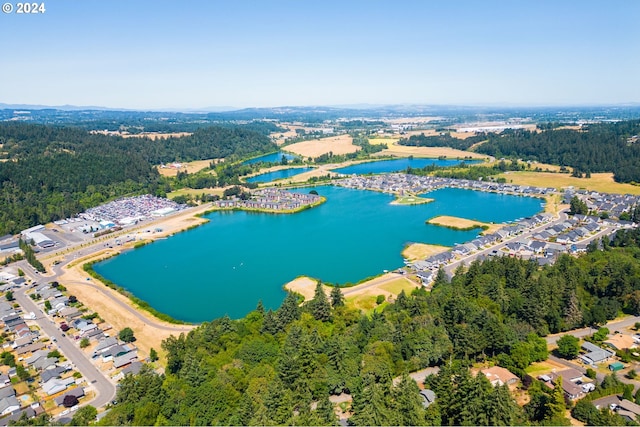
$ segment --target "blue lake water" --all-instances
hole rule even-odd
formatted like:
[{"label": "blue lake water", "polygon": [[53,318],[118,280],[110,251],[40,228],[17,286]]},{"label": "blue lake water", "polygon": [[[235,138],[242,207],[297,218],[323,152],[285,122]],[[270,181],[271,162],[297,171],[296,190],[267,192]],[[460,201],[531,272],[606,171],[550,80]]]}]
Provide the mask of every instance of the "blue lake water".
[{"label": "blue lake water", "polygon": [[242,164],[254,164],[260,162],[280,163],[283,156],[289,161],[293,160],[298,157],[294,155],[280,151],[277,152],[258,157],[242,162]]},{"label": "blue lake water", "polygon": [[[480,230],[461,231],[425,224],[426,220],[438,215],[451,215],[488,222],[504,222],[536,214],[541,210],[540,199],[458,189],[442,189],[426,194],[435,202],[419,205],[390,205],[394,197],[387,194],[319,185],[316,190],[328,199],[323,205],[295,214],[277,214],[219,211],[208,215],[209,222],[201,226],[122,254],[93,266],[98,273],[128,290],[158,310],[178,319],[193,322],[207,321],[227,314],[233,318],[240,318],[253,309],[260,299],[267,308],[278,308],[285,295],[282,286],[298,276],[307,275],[327,282],[345,284],[403,266],[401,252],[407,243],[420,242],[452,246],[473,239]],[[307,193],[311,188],[296,190]]]},{"label": "blue lake water", "polygon": [[283,169],[254,176],[246,179],[246,182],[257,183],[269,182],[281,179],[289,178],[296,175],[313,170],[313,168],[307,167],[302,167],[298,168],[293,168]]},{"label": "blue lake water", "polygon": [[[406,170],[408,167],[415,168],[423,168],[430,165],[443,166],[454,166],[459,164],[464,160],[451,159],[415,158],[398,158],[400,159],[384,160],[362,163],[340,168],[332,170],[335,172],[345,174],[374,174],[398,172]],[[479,160],[467,160],[463,162],[470,164],[479,163]]]}]

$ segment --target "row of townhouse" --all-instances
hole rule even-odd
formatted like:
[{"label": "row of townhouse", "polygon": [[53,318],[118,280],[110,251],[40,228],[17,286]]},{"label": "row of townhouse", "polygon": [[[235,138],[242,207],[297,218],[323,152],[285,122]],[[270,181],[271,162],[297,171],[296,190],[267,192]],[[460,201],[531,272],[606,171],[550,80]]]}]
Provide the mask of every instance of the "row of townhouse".
[{"label": "row of townhouse", "polygon": [[445,187],[469,189],[473,190],[540,197],[556,193],[556,189],[499,183],[488,181],[479,181],[412,175],[399,173],[371,176],[351,176],[336,182],[337,185],[349,188],[373,190],[401,194],[405,192],[416,194],[423,193]]},{"label": "row of townhouse", "polygon": [[219,200],[213,203],[216,206],[222,208],[242,208],[259,209],[282,210],[292,210],[317,203],[322,199],[317,195],[290,192],[278,189],[269,189],[267,190],[259,190],[252,193],[250,199],[246,200],[242,200],[238,198],[234,198],[226,200]]}]

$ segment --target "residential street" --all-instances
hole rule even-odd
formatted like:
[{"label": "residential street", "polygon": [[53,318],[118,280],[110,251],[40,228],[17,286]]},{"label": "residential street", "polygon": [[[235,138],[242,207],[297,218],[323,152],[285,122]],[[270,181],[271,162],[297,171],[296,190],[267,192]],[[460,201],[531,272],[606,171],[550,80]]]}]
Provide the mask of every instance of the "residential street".
[{"label": "residential street", "polygon": [[[84,405],[90,404],[97,408],[104,406],[114,399],[116,392],[115,384],[100,371],[76,345],[69,336],[63,337],[62,333],[27,294],[29,287],[23,287],[13,293],[17,302],[22,306],[25,313],[33,312],[36,316],[36,322],[43,332],[48,336],[57,340],[57,344],[60,350],[82,375],[87,380],[87,385],[92,387],[96,392],[96,396],[93,400],[81,403]],[[40,278],[26,261],[20,261],[19,266],[25,273],[29,277],[34,281],[38,281]]]}]

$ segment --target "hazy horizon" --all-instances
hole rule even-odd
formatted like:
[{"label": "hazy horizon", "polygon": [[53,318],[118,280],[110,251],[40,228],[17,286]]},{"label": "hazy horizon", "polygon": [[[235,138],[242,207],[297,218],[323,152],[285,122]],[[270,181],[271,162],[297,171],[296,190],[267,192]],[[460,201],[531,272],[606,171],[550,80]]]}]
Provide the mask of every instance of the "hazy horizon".
[{"label": "hazy horizon", "polygon": [[608,2],[569,0],[559,3],[548,0],[517,2],[505,1],[397,1],[303,2],[292,0],[191,1],[182,3],[152,0],[95,2],[48,0],[44,15],[0,14],[0,43],[5,61],[0,69],[1,103],[52,106],[93,106],[110,109],[194,111],[222,107],[234,109],[316,106],[350,106],[355,104],[535,107],[632,105],[640,102],[639,59],[632,48],[640,44],[640,30],[634,20],[640,13],[640,2],[619,0]]}]

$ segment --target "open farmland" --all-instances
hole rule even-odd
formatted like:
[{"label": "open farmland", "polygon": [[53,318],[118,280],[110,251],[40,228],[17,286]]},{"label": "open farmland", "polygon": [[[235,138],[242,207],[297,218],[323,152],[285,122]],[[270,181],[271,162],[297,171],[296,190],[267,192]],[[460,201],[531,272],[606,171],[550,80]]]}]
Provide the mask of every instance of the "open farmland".
[{"label": "open farmland", "polygon": [[336,155],[352,153],[360,150],[360,147],[353,145],[351,136],[347,135],[341,135],[330,137],[310,140],[296,143],[286,146],[285,150],[305,157],[310,157],[314,158],[327,153],[331,152]]},{"label": "open farmland", "polygon": [[377,138],[368,140],[372,144],[379,144],[384,143],[388,145],[388,148],[376,154],[377,155],[391,155],[401,157],[413,156],[418,157],[437,158],[441,156],[444,156],[448,158],[463,158],[468,157],[480,159],[488,159],[488,156],[477,153],[455,149],[448,147],[425,147],[405,146],[397,144],[399,138]]},{"label": "open farmland", "polygon": [[549,172],[533,172],[524,171],[520,172],[508,172],[497,176],[504,177],[509,182],[519,185],[525,185],[541,187],[553,187],[559,189],[565,187],[572,186],[579,189],[582,188],[605,193],[632,194],[636,195],[640,194],[640,186],[629,184],[616,183],[613,179],[613,173],[592,173],[590,178],[580,178],[572,177],[568,174],[555,173]]},{"label": "open farmland", "polygon": [[201,160],[190,162],[176,164],[179,165],[179,168],[175,164],[162,166],[157,167],[158,171],[162,176],[175,177],[178,172],[185,172],[191,174],[207,168],[214,159],[210,159],[208,160]]}]

